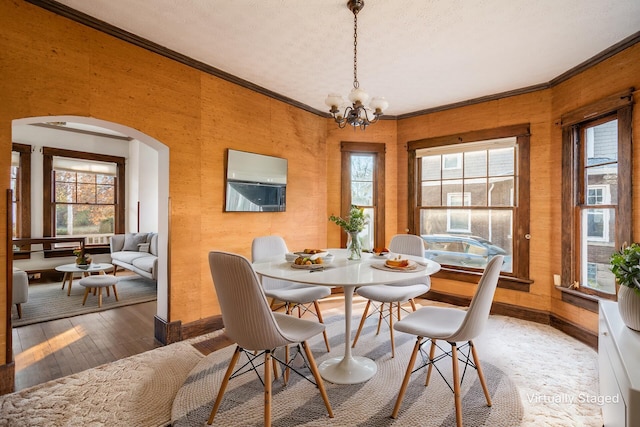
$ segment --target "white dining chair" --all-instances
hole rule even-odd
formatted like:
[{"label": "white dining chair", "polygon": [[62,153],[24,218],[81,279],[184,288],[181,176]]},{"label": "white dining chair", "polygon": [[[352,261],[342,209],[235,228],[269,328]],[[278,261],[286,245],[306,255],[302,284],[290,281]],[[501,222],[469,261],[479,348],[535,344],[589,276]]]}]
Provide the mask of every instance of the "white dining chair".
[{"label": "white dining chair", "polygon": [[[317,317],[320,323],[324,323],[318,300],[331,295],[331,288],[327,287],[302,284],[266,277],[262,277],[261,280],[265,295],[273,300],[280,301],[284,303],[287,314],[291,314],[297,308],[299,318],[307,312]],[[287,246],[283,238],[279,236],[272,235],[253,238],[252,247],[252,262],[262,262],[276,259],[280,259],[284,260],[288,250]],[[323,331],[324,340],[327,352],[331,351],[326,331]]]},{"label": "white dining chair", "polygon": [[[356,294],[367,299],[367,301],[352,347],[356,345],[366,319],[378,312],[378,323],[376,335],[379,334],[382,321],[388,319],[390,335],[392,359],[395,355],[395,346],[393,328],[394,316],[399,322],[402,310],[407,311],[402,306],[404,302],[409,302],[413,311],[416,312],[415,298],[424,294],[430,290],[430,281],[429,276],[422,278],[390,285],[376,285],[357,288]],[[401,234],[393,236],[388,247],[391,253],[424,257],[424,242],[420,236],[408,234]],[[375,306],[372,314],[367,314],[371,305]],[[388,314],[385,314],[385,306],[388,310]]]},{"label": "white dining chair", "polygon": [[[330,417],[333,418],[333,412],[313,355],[306,341],[325,330],[325,325],[312,321],[274,312],[270,308],[257,276],[248,259],[242,256],[225,252],[213,251],[208,254],[212,278],[222,313],[225,334],[236,343],[236,348],[222,382],[207,424],[212,424],[220,405],[230,378],[240,371],[245,373],[247,365],[251,367],[264,385],[264,426],[271,426],[271,396],[272,380],[271,367],[274,359],[290,370],[289,345],[298,345],[298,354],[303,357],[301,347],[306,355],[306,364],[310,369]],[[250,360],[234,372],[237,363],[242,353]],[[285,348],[284,360],[277,359],[273,351],[281,347]],[[263,366],[263,379],[258,372],[258,366]],[[255,363],[263,355],[265,363]],[[293,372],[300,373],[300,368],[296,367]]]},{"label": "white dining chair", "polygon": [[[474,345],[472,340],[482,332],[487,322],[504,258],[501,254],[492,258],[488,263],[480,280],[474,296],[467,310],[445,307],[424,307],[410,314],[394,326],[395,330],[418,336],[392,413],[392,418],[397,418],[399,411],[411,374],[428,365],[425,386],[428,386],[433,365],[443,358],[448,357],[452,358],[453,388],[441,372],[437,369],[444,380],[454,392],[456,419],[457,426],[462,427],[462,415],[459,367],[459,360],[464,363],[463,377],[467,367],[476,368],[488,406],[492,405],[491,399]],[[425,361],[418,369],[413,369],[418,352],[424,352],[421,347],[429,341],[431,342],[428,358],[424,355]],[[438,339],[449,343],[451,347],[450,352],[436,344]],[[437,356],[435,354],[436,347],[440,348],[443,353]],[[466,343],[458,348],[457,342]],[[471,352],[473,362],[469,357]],[[467,347],[467,354],[463,351]]]}]

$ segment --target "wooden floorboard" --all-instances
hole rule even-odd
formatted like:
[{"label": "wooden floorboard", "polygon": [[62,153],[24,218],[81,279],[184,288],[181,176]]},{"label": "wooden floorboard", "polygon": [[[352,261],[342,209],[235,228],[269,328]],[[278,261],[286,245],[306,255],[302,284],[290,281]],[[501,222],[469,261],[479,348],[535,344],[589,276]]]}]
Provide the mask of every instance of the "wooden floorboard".
[{"label": "wooden floorboard", "polygon": [[154,338],[154,316],[156,312],[156,301],[116,308],[110,310],[14,328],[13,333],[13,346],[15,365],[15,390],[19,391],[32,386],[150,350],[161,345]]}]

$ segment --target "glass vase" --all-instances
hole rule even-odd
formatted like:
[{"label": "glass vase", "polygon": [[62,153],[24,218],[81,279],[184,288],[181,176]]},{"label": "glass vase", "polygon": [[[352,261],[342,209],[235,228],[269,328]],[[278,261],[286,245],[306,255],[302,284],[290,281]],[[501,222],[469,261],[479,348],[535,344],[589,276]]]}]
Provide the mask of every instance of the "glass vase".
[{"label": "glass vase", "polygon": [[362,254],[361,256],[362,248],[361,243],[358,237],[359,232],[347,232],[347,248],[349,252],[348,260],[361,260]]}]

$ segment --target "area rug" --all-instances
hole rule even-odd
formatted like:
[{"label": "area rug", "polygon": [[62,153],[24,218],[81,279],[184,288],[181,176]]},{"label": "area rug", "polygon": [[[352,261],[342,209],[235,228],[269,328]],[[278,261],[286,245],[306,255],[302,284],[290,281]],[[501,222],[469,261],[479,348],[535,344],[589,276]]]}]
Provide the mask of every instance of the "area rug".
[{"label": "area rug", "polygon": [[0,396],[0,426],[125,426],[148,427],[166,426],[169,421],[172,401],[188,374],[204,356],[186,341],[163,347],[23,390],[12,394]]},{"label": "area rug", "polygon": [[[0,426],[125,426],[148,427],[167,426],[174,420],[176,426],[195,425],[202,426],[207,418],[220,381],[218,373],[226,369],[233,345],[213,353],[205,359],[193,346],[219,335],[219,331],[190,340],[174,344],[0,397]],[[512,426],[541,427],[602,427],[601,408],[592,397],[598,397],[597,353],[586,345],[549,326],[492,314],[482,335],[475,341],[493,398],[492,409],[484,405],[474,372],[468,373],[463,390],[463,416],[466,426],[501,425],[492,418],[510,408],[514,410]],[[372,333],[372,324],[368,322],[366,336],[361,337],[353,354],[364,354],[376,359],[379,369],[374,380],[378,386],[371,391],[371,380],[363,385],[341,386],[326,383],[335,418],[329,419],[317,389],[293,375],[287,388],[274,384],[274,425],[300,425],[425,426],[454,424],[452,416],[453,401],[440,386],[442,380],[434,371],[430,386],[425,389],[422,383],[424,376],[417,372],[410,386],[414,399],[406,397],[398,419],[394,421],[388,417],[391,411],[388,396],[397,392],[402,376],[386,376],[387,366],[398,364],[405,368],[409,356],[407,346],[414,338],[396,334],[397,356],[390,360],[387,329],[377,336]],[[262,412],[261,385],[243,385],[251,378],[246,375],[231,382],[214,425],[262,425]],[[338,334],[331,337],[332,355],[341,354],[343,320],[325,312],[326,318],[332,317],[331,330]],[[296,409],[288,418],[283,415],[288,401],[294,401],[305,416],[311,414],[313,418],[301,420]],[[318,361],[327,357],[323,342],[319,338],[311,344]],[[354,313],[362,312],[363,305],[355,305]],[[520,409],[512,392],[514,388],[518,397]],[[346,413],[343,408],[348,408],[354,414]]]},{"label": "area rug", "polygon": [[74,279],[70,296],[67,296],[67,289],[61,289],[61,283],[41,284],[34,284],[29,286],[29,301],[22,304],[22,319],[18,318],[15,304],[12,308],[12,325],[16,327],[110,309],[123,306],[156,300],[157,296],[157,286],[155,281],[136,275],[118,277],[117,289],[119,301],[115,301],[113,294],[107,298],[104,288],[102,307],[98,307],[98,296],[89,295],[84,306],[82,304],[85,288],[78,283],[80,279]]},{"label": "area rug", "polygon": [[[368,357],[376,361],[378,372],[368,381],[360,384],[348,385],[325,384],[335,417],[330,419],[315,385],[294,374],[286,387],[281,381],[274,382],[272,393],[272,422],[274,426],[358,426],[410,425],[415,426],[455,426],[454,396],[450,389],[434,369],[429,387],[424,386],[426,369],[414,374],[408,388],[397,421],[390,418],[415,340],[411,335],[396,333],[396,357],[391,359],[389,335],[386,331],[375,337],[376,327],[374,321],[364,329],[353,354]],[[510,427],[520,425],[524,412],[519,392],[514,384],[504,372],[487,360],[483,359],[483,368],[494,406],[488,407],[476,373],[468,371],[462,386],[463,417],[467,426]],[[201,426],[205,423],[235,346],[231,346],[211,354],[198,363],[177,395],[173,405],[172,420],[174,427]],[[255,426],[263,424],[263,385],[254,373],[248,373],[231,381],[215,421],[215,425],[234,426]],[[344,347],[344,319],[334,317],[327,322],[333,356],[342,354]],[[321,335],[309,341],[319,364],[328,357]],[[451,363],[449,358],[438,365],[445,378],[451,379]],[[244,355],[237,365],[242,366]]]}]

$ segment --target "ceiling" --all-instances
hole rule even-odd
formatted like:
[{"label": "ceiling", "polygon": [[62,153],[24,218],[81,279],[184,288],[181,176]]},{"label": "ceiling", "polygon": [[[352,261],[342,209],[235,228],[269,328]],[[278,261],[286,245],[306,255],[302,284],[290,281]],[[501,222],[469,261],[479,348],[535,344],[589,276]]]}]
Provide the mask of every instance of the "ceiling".
[{"label": "ceiling", "polygon": [[[372,96],[384,96],[389,103],[388,115],[399,116],[480,98],[546,84],[618,44],[638,37],[640,29],[640,0],[366,0],[366,6],[358,15],[358,79],[361,87]],[[250,83],[309,107],[312,111],[327,112],[324,100],[329,93],[349,94],[353,84],[353,15],[342,0],[57,0],[62,4]]]}]

